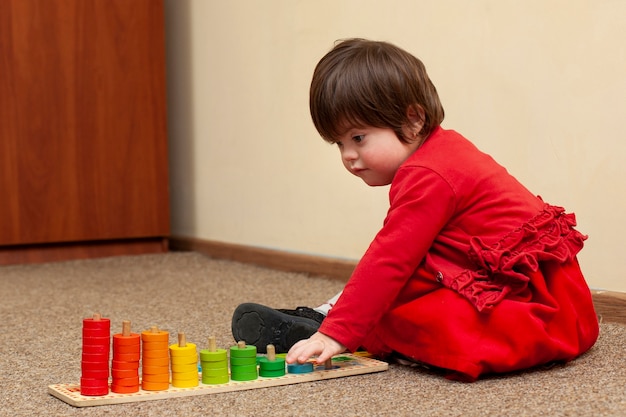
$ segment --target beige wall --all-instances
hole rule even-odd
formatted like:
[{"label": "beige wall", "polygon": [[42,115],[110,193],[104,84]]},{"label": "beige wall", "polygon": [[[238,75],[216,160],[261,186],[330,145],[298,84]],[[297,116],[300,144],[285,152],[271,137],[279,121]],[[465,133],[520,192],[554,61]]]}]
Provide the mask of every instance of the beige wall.
[{"label": "beige wall", "polygon": [[605,0],[445,1],[391,0],[387,2],[358,0],[166,0],[173,234],[341,258],[358,259],[381,224],[387,208],[387,188],[370,188],[342,169],[337,150],[323,142],[314,131],[308,112],[308,88],[314,65],[338,38],[355,37],[392,41],[423,59],[440,93],[446,112],[444,127],[458,130],[503,164],[535,193],[577,214],[580,231],[591,235],[580,259],[591,287],[626,292],[626,133],[623,125],[626,120],[626,2]]}]

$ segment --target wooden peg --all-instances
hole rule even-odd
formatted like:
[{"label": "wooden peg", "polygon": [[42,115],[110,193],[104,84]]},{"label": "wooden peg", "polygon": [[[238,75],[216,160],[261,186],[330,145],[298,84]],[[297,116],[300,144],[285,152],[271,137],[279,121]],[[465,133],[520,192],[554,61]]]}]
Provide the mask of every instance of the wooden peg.
[{"label": "wooden peg", "polygon": [[332,360],[332,358],[328,358],[324,363],[324,369],[328,370],[333,369]]},{"label": "wooden peg", "polygon": [[242,340],[238,342],[238,345],[237,343],[239,349],[244,349],[246,348],[246,344],[245,341]]},{"label": "wooden peg", "polygon": [[186,339],[185,334],[181,332],[182,333],[178,333],[178,347],[186,347]]},{"label": "wooden peg", "polygon": [[275,346],[271,344],[270,344],[266,346],[267,355],[267,359],[272,362],[276,360],[276,357]]},{"label": "wooden peg", "polygon": [[100,313],[94,313],[93,315],[93,319],[94,321],[98,321],[101,320],[102,317]]},{"label": "wooden peg", "polygon": [[158,333],[159,331],[158,327],[156,326],[152,326],[150,331],[152,332],[150,333]]},{"label": "wooden peg", "polygon": [[132,323],[128,320],[124,320],[122,323],[122,334],[125,338],[126,337],[130,336],[131,324]]},{"label": "wooden peg", "polygon": [[215,352],[217,351],[216,340],[215,336],[210,336],[208,339],[208,348],[209,352]]}]

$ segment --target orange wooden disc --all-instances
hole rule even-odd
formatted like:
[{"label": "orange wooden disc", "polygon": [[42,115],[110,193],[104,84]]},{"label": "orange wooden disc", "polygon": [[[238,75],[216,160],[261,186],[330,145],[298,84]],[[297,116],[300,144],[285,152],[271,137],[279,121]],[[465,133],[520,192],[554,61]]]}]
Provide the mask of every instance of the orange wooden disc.
[{"label": "orange wooden disc", "polygon": [[169,379],[169,374],[145,374],[143,375],[142,376],[142,381],[149,382],[162,382],[169,383],[170,377]]},{"label": "orange wooden disc", "polygon": [[113,354],[124,354],[135,353],[140,354],[141,350],[139,344],[135,345],[115,345],[114,343],[113,348]]},{"label": "orange wooden disc", "polygon": [[142,382],[142,389],[148,391],[156,391],[165,390],[169,389],[169,382],[152,382],[144,380]]},{"label": "orange wooden disc", "polygon": [[168,343],[164,341],[150,342],[144,342],[146,341],[142,342],[142,350],[146,351],[147,350],[160,350],[167,349],[169,348]]},{"label": "orange wooden disc", "polygon": [[166,348],[161,350],[144,350],[143,353],[143,358],[156,358],[169,357],[169,352]]},{"label": "orange wooden disc", "polygon": [[121,346],[122,345],[132,345],[139,344],[141,339],[140,340],[140,335],[136,333],[132,333],[128,336],[124,336],[124,335],[120,333],[118,334],[114,334],[112,338],[113,340],[113,345]]},{"label": "orange wooden disc", "polygon": [[169,332],[165,331],[161,331],[153,332],[150,330],[148,330],[141,333],[141,338],[143,342],[161,342],[165,341],[165,342],[169,343]]},{"label": "orange wooden disc", "polygon": [[111,371],[111,375],[114,380],[120,378],[129,378],[138,377],[138,369],[120,369],[112,368]]},{"label": "orange wooden disc", "polygon": [[145,363],[142,367],[142,372],[144,375],[147,374],[163,374],[168,373],[169,375],[169,367],[167,366],[146,366]]},{"label": "orange wooden disc", "polygon": [[133,362],[119,361],[113,360],[111,364],[111,368],[113,369],[124,370],[135,369],[135,370],[139,368],[139,362],[137,361]]},{"label": "orange wooden disc", "polygon": [[115,393],[125,394],[134,393],[139,391],[139,385],[132,386],[128,386],[118,385],[112,382],[111,387],[111,391]]},{"label": "orange wooden disc", "polygon": [[143,358],[142,364],[145,366],[169,366],[170,362],[169,358],[165,357],[161,357],[163,358]]},{"label": "orange wooden disc", "polygon": [[132,353],[120,353],[114,352],[113,357],[114,360],[119,361],[125,361],[129,362],[138,361],[140,360],[140,352]]},{"label": "orange wooden disc", "polygon": [[130,386],[140,385],[139,384],[139,376],[134,376],[136,377],[122,378],[114,378],[112,382],[113,383],[117,385]]}]

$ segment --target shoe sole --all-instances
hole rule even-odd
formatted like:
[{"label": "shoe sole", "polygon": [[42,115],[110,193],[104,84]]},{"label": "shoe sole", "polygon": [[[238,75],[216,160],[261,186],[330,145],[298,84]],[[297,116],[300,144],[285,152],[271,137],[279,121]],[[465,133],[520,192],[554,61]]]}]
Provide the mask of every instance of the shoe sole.
[{"label": "shoe sole", "polygon": [[307,338],[316,332],[319,327],[319,323],[311,319],[290,315],[262,305],[253,303],[243,303],[234,310],[231,327],[235,341],[243,341],[247,344],[256,346],[259,353],[266,353],[266,348],[268,344],[273,344],[277,353],[286,353],[296,342]]}]

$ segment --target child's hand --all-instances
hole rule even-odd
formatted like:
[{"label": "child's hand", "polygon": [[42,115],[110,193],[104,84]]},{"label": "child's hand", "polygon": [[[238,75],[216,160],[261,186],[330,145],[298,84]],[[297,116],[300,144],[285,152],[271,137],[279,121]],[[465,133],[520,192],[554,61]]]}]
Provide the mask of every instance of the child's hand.
[{"label": "child's hand", "polygon": [[328,359],[337,354],[344,352],[347,348],[335,340],[319,332],[317,332],[308,339],[301,340],[292,346],[286,357],[286,363],[291,364],[296,362],[303,363],[313,356],[317,356],[316,362],[319,364],[323,363]]}]

